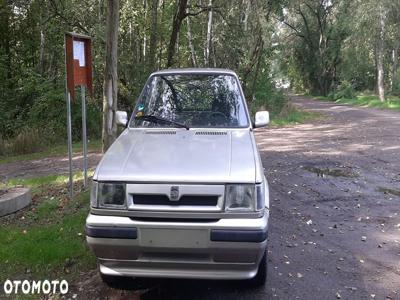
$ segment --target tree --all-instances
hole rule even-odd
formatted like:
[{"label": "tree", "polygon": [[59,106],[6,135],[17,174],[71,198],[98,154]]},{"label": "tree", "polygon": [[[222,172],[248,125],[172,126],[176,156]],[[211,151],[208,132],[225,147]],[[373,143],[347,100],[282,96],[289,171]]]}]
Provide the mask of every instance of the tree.
[{"label": "tree", "polygon": [[[188,43],[190,51],[191,57],[191,61],[192,67],[197,67],[197,59],[196,52],[194,46],[192,32],[190,18],[188,17],[186,18],[187,22],[187,31]],[[189,12],[189,8],[187,8],[187,15]],[[189,0],[188,1],[188,7],[189,5]]]},{"label": "tree", "polygon": [[212,0],[209,0],[209,9],[208,16],[207,31],[207,35],[205,51],[205,61],[204,65],[208,67],[209,66],[210,52],[211,43],[212,33],[213,14],[212,5]]},{"label": "tree", "polygon": [[118,85],[117,62],[118,35],[119,17],[119,0],[108,0],[108,6],[106,30],[106,55],[103,90],[103,127],[102,135],[103,147],[103,153],[107,150],[115,140],[117,136],[117,126],[115,116],[117,109]]},{"label": "tree", "polygon": [[167,58],[167,62],[166,67],[171,67],[173,64],[173,59],[175,51],[175,48],[178,36],[181,26],[182,22],[187,15],[186,11],[187,9],[187,4],[188,0],[178,0],[176,13],[175,14],[173,18],[172,28],[169,45],[168,47]]},{"label": "tree", "polygon": [[385,92],[384,69],[384,63],[385,41],[385,27],[386,13],[382,4],[383,3],[379,3],[379,16],[378,20],[379,24],[379,34],[377,42],[376,51],[377,76],[377,88],[380,101],[385,102]]},{"label": "tree", "polygon": [[350,1],[332,1],[320,0],[316,1],[304,0],[293,2],[289,7],[289,13],[282,19],[282,23],[289,29],[296,38],[292,40],[293,55],[298,69],[305,75],[303,79],[305,83],[311,90],[311,92],[325,96],[331,91],[337,79],[337,74],[336,72],[341,60],[340,58],[342,46],[349,33],[346,24],[349,19],[350,7]]},{"label": "tree", "polygon": [[150,40],[149,63],[149,67],[152,72],[155,68],[156,53],[157,35],[157,16],[158,4],[159,0],[152,0],[151,3],[151,29]]}]

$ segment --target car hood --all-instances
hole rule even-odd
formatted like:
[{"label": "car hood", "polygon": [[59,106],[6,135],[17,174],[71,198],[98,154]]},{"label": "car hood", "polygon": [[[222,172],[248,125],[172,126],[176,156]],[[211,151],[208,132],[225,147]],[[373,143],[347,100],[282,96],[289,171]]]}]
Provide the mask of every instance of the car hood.
[{"label": "car hood", "polygon": [[105,154],[95,172],[94,179],[101,181],[159,182],[197,183],[224,183],[228,182],[243,183],[255,183],[255,162],[254,139],[249,129],[227,130],[190,130],[180,129],[174,130],[140,129],[126,129]]}]

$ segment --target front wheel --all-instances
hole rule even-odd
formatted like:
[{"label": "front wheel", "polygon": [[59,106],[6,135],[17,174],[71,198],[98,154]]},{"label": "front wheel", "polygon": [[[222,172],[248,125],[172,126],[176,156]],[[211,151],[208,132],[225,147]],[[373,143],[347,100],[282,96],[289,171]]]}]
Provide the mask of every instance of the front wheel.
[{"label": "front wheel", "polygon": [[267,251],[266,251],[263,256],[258,267],[257,273],[256,273],[255,277],[249,280],[249,284],[253,287],[260,287],[264,286],[266,281],[267,275]]},{"label": "front wheel", "polygon": [[109,287],[115,289],[129,289],[133,286],[135,285],[135,281],[133,277],[117,276],[108,275],[102,274],[100,271],[100,275],[103,282],[105,284]]},{"label": "front wheel", "polygon": [[117,288],[119,281],[120,277],[108,275],[102,274],[100,271],[100,275],[103,282],[104,283],[109,287],[113,288]]}]

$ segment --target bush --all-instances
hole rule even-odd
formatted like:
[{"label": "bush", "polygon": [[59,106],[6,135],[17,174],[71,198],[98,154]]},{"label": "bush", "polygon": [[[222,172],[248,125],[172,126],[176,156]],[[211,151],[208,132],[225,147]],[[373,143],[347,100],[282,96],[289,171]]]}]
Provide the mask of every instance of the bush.
[{"label": "bush", "polygon": [[255,98],[251,103],[250,111],[252,116],[258,111],[262,110],[266,110],[269,111],[272,116],[277,115],[282,111],[287,102],[287,100],[282,91],[269,91],[268,93],[258,94]]},{"label": "bush", "polygon": [[268,75],[266,70],[263,70],[260,75],[256,86],[256,90],[252,100],[250,104],[250,110],[252,117],[258,110],[268,110],[272,116],[276,115],[280,113],[287,102],[287,100],[283,92],[276,89],[272,80]]},{"label": "bush", "polygon": [[397,82],[394,82],[393,85],[391,94],[395,96],[400,96],[400,80],[397,80]]},{"label": "bush", "polygon": [[332,95],[330,94],[333,100],[344,99],[352,99],[356,97],[356,93],[352,85],[348,82],[344,81],[338,87],[336,91]]},{"label": "bush", "polygon": [[[66,130],[66,112],[65,87],[64,78],[58,78],[55,80],[51,80],[42,76],[31,70],[26,69],[23,74],[19,74],[13,81],[13,89],[3,96],[3,101],[0,101],[0,135],[2,136],[0,140],[0,155],[13,155],[30,153],[43,149],[42,144],[58,143],[66,140],[67,131]],[[87,97],[87,132],[89,138],[98,138],[101,134],[101,103],[96,102]],[[81,140],[82,123],[81,114],[81,102],[79,92],[77,88],[76,99],[72,104],[72,120],[73,140]],[[44,136],[47,142],[43,143]]]},{"label": "bush", "polygon": [[23,128],[16,137],[8,141],[6,150],[6,154],[11,154],[15,155],[31,153],[36,152],[43,149],[47,144],[42,133],[38,129],[28,128]]}]

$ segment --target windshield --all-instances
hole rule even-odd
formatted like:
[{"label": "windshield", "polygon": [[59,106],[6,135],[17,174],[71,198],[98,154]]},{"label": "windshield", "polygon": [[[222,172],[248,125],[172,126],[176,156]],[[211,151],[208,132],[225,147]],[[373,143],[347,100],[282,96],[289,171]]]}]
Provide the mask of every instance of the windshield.
[{"label": "windshield", "polygon": [[148,116],[153,116],[185,125],[189,127],[216,127],[227,128],[248,127],[248,121],[245,108],[236,77],[224,74],[178,74],[174,75],[157,75],[152,77],[147,83],[136,105],[130,127],[177,127],[175,123],[157,122],[153,119],[149,119]]}]

